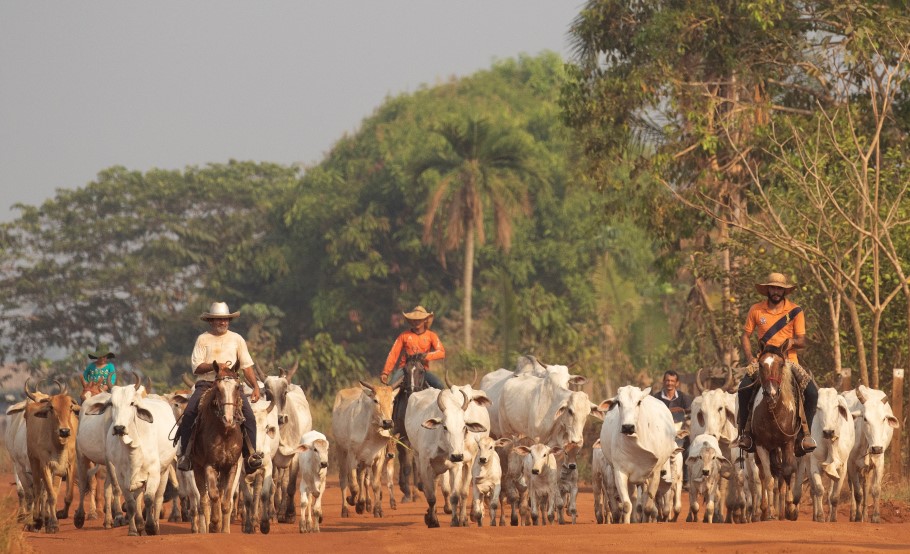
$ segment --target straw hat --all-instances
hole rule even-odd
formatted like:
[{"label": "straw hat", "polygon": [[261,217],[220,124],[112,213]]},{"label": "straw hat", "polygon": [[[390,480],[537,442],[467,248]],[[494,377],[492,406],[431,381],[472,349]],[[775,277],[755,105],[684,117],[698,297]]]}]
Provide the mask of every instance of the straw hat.
[{"label": "straw hat", "polygon": [[416,325],[425,320],[427,320],[427,328],[429,328],[432,324],[434,316],[434,312],[427,312],[423,306],[419,305],[409,312],[403,312],[403,315],[410,325]]},{"label": "straw hat", "polygon": [[206,321],[213,319],[234,319],[240,315],[239,311],[231,313],[226,302],[213,302],[210,307],[207,313],[203,313],[200,317],[201,320]]},{"label": "straw hat", "polygon": [[790,293],[797,285],[789,283],[785,275],[778,273],[770,273],[767,278],[767,282],[765,283],[756,284],[755,287],[758,292],[763,295],[768,295],[768,287],[777,287],[785,289],[785,293]]}]

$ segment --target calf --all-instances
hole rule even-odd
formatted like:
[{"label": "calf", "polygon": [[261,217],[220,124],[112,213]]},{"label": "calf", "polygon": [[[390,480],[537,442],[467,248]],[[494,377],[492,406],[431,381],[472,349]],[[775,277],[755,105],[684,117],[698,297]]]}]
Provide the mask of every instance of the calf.
[{"label": "calf", "polygon": [[559,467],[558,487],[563,509],[560,509],[558,516],[560,525],[564,523],[564,513],[571,516],[572,524],[576,524],[577,514],[578,476],[577,457],[580,447],[575,443],[570,443],[565,448],[563,452],[557,456],[557,460]]},{"label": "calf", "polygon": [[524,480],[522,470],[524,456],[515,451],[516,446],[531,446],[535,444],[534,440],[526,437],[502,438],[497,443],[497,453],[500,459],[502,478],[500,497],[500,526],[504,526],[505,506],[507,501],[511,508],[510,522],[511,526],[530,525],[530,513],[528,503],[528,495],[527,482]]},{"label": "calf", "polygon": [[297,449],[297,463],[299,470],[300,514],[299,533],[319,532],[319,525],[322,520],[322,511],[321,504],[326,482],[329,443],[324,434],[317,431],[309,431],[301,438],[301,442]]},{"label": "calf", "polygon": [[[554,521],[556,510],[561,510],[564,505],[559,490],[559,470],[555,455],[564,451],[558,446],[550,447],[539,442],[529,447],[523,446],[516,447],[516,452],[523,456],[523,476],[528,484],[528,490],[532,524],[537,525],[545,525]],[[540,507],[546,501],[546,511],[541,518]]]},{"label": "calf", "polygon": [[658,522],[676,521],[681,510],[681,506],[683,471],[683,448],[678,448],[666,462],[660,472],[660,482],[657,491]]},{"label": "calf", "polygon": [[686,521],[691,522],[697,521],[699,510],[698,495],[700,494],[705,503],[705,511],[704,522],[709,523],[714,522],[714,507],[719,495],[719,488],[721,476],[729,479],[733,471],[732,465],[722,454],[716,438],[711,435],[702,434],[696,437],[691,444],[687,461],[689,478],[690,511]]},{"label": "calf", "polygon": [[269,533],[270,529],[271,498],[273,490],[273,471],[272,458],[277,453],[278,447],[277,431],[278,427],[278,416],[274,401],[270,402],[261,399],[251,406],[256,422],[256,451],[264,452],[263,465],[249,474],[244,473],[239,483],[244,508],[243,513],[244,517],[243,532],[250,534],[254,532],[257,520],[261,532],[265,534]]},{"label": "calf", "polygon": [[495,441],[487,435],[476,438],[477,450],[472,469],[473,504],[471,518],[481,527],[483,523],[484,507],[488,507],[490,514],[490,524],[495,527],[497,523],[496,517],[500,499],[502,471],[500,459],[496,451],[499,441]]}]

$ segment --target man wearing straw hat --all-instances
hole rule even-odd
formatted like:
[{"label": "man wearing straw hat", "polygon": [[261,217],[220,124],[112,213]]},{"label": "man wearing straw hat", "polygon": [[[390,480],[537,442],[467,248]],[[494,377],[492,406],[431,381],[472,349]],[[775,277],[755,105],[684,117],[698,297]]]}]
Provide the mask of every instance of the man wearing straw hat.
[{"label": "man wearing straw hat", "polygon": [[439,377],[429,372],[429,361],[445,359],[445,350],[437,334],[430,330],[434,316],[433,312],[427,312],[423,306],[419,305],[410,312],[403,312],[403,316],[409,322],[410,330],[401,333],[394,343],[386,361],[380,380],[384,383],[395,382],[400,377],[407,356],[422,355],[422,362],[426,370],[425,379],[429,386],[439,389],[445,388]]},{"label": "man wearing straw hat", "polygon": [[[796,349],[805,348],[805,317],[801,308],[790,300],[786,299],[786,295],[795,289],[797,285],[789,283],[786,277],[780,273],[770,273],[765,283],[756,284],[756,290],[768,299],[754,304],[748,313],[742,337],[742,348],[749,367],[739,386],[738,398],[739,402],[739,411],[737,421],[739,432],[738,445],[747,452],[754,452],[755,448],[754,442],[747,424],[752,409],[753,389],[758,363],[752,352],[750,338],[757,329],[760,343],[779,347],[785,340],[790,339],[791,348],[787,353],[787,361],[803,395],[807,428],[811,429],[818,402],[818,390],[810,373],[799,365]],[[800,446],[805,453],[813,451],[817,445],[809,432],[802,437]]]},{"label": "man wearing straw hat", "polygon": [[114,364],[108,360],[115,358],[115,354],[105,345],[101,345],[93,352],[87,354],[88,358],[93,361],[88,363],[83,373],[83,378],[87,383],[98,382],[101,386],[101,390],[107,390],[108,384],[108,376],[110,379],[109,383],[112,387],[116,381],[116,370]]},{"label": "man wearing straw hat", "polygon": [[249,440],[243,442],[243,453],[245,470],[248,474],[261,466],[263,454],[259,452],[249,452],[248,444],[256,445],[256,422],[250,404],[258,401],[260,396],[259,386],[253,369],[254,363],[249,353],[246,342],[240,334],[228,330],[230,321],[239,316],[239,311],[231,313],[226,302],[213,302],[210,307],[209,311],[201,315],[200,319],[209,323],[210,329],[197,338],[191,358],[193,373],[198,377],[193,394],[188,402],[178,428],[177,435],[180,442],[180,455],[177,465],[178,469],[185,471],[192,469],[191,458],[187,449],[198,410],[198,405],[202,395],[214,385],[216,376],[213,362],[217,362],[221,365],[227,363],[236,370],[235,364],[241,369],[253,389],[250,399],[242,395],[243,431]]}]

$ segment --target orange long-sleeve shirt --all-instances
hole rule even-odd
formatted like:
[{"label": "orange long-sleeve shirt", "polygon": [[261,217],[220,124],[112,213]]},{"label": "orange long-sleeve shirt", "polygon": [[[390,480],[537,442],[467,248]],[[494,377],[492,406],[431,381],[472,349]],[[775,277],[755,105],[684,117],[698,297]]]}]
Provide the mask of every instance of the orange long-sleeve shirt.
[{"label": "orange long-sleeve shirt", "polygon": [[401,354],[403,348],[407,356],[421,353],[426,354],[426,362],[445,358],[445,350],[439,338],[434,331],[427,330],[420,334],[409,331],[402,332],[395,341],[387,358],[382,374],[387,377],[395,368],[404,366],[404,360]]}]

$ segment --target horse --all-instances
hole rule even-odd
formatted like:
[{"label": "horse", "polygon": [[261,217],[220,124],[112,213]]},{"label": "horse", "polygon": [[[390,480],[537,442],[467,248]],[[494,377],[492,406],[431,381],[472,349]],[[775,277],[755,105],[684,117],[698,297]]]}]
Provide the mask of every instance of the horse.
[{"label": "horse", "polygon": [[426,389],[428,386],[425,380],[425,369],[420,355],[406,356],[403,372],[403,381],[400,385],[400,389],[394,401],[392,414],[393,422],[393,434],[398,436],[397,448],[399,460],[399,488],[403,494],[402,503],[414,500],[414,494],[412,487],[417,488],[417,475],[413,467],[414,457],[411,451],[405,426],[405,419],[408,400],[412,393]]},{"label": "horse", "polygon": [[192,437],[191,457],[194,470],[194,476],[201,502],[199,532],[218,532],[229,533],[233,505],[232,496],[232,486],[239,468],[243,437],[241,427],[242,417],[242,387],[238,375],[230,371],[229,367],[213,362],[214,370],[217,376],[213,384],[200,399],[197,419]]},{"label": "horse", "polygon": [[[799,485],[795,482],[797,466],[794,441],[800,429],[797,404],[799,392],[796,387],[792,373],[786,361],[791,342],[788,338],[778,347],[763,344],[758,360],[758,373],[761,393],[755,400],[752,418],[752,435],[755,442],[762,488],[761,520],[777,519],[778,514],[784,514],[788,520],[796,521],[798,514],[798,509],[793,500],[793,488]],[[772,489],[775,483],[778,489]]]}]

